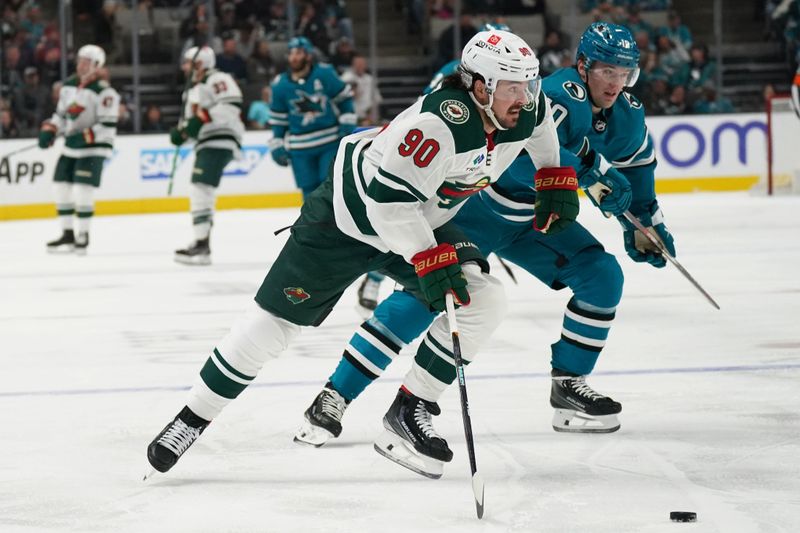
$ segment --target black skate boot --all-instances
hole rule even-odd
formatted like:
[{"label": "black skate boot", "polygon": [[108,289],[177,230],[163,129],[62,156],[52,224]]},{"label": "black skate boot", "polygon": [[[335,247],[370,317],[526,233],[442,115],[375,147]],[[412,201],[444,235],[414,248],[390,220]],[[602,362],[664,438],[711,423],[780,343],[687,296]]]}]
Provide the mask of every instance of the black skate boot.
[{"label": "black skate boot", "polygon": [[150,465],[158,472],[164,473],[171,469],[182,455],[195,441],[203,432],[210,422],[201,418],[191,411],[188,407],[184,407],[178,414],[155,438],[148,447],[147,455]]},{"label": "black skate boot", "polygon": [[296,442],[319,447],[326,443],[329,439],[338,437],[342,432],[341,419],[349,403],[333,387],[329,382],[318,395],[304,414],[306,420],[293,439]]},{"label": "black skate boot", "polygon": [[64,230],[60,238],[46,243],[48,253],[70,253],[74,250],[75,244],[75,237],[73,229]]},{"label": "black skate boot", "polygon": [[89,242],[89,236],[88,232],[80,232],[78,237],[75,241],[74,247],[74,251],[76,255],[86,255]]},{"label": "black skate boot", "polygon": [[585,376],[568,373],[554,368],[551,373],[552,381],[550,402],[555,411],[552,424],[555,431],[563,432],[598,433],[609,433],[618,430],[620,425],[616,415],[621,412],[621,404],[593,390],[585,381]]},{"label": "black skate boot", "polygon": [[363,310],[362,314],[366,313],[368,315],[377,308],[380,286],[381,282],[373,279],[367,274],[359,287],[358,292],[358,304]]},{"label": "black skate boot", "polygon": [[413,395],[402,386],[396,398],[383,419],[383,424],[386,430],[374,443],[375,450],[387,458],[421,475],[435,479],[440,478],[443,472],[443,464],[452,460],[453,454],[445,440],[434,429],[431,422],[431,415],[439,415],[441,411],[437,403],[425,401]]},{"label": "black skate boot", "polygon": [[174,258],[176,262],[191,265],[211,265],[209,239],[208,237],[201,240],[197,240],[187,248],[176,250]]}]

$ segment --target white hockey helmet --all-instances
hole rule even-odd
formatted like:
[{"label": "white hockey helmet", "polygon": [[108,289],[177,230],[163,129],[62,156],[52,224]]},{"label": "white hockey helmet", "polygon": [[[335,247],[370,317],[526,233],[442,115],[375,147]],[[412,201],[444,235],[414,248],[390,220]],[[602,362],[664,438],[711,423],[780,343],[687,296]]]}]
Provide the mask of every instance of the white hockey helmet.
[{"label": "white hockey helmet", "polygon": [[498,123],[491,108],[499,81],[529,82],[525,93],[529,103],[535,103],[539,95],[541,80],[539,74],[539,61],[533,50],[522,38],[508,31],[496,30],[478,32],[466,45],[462,53],[459,71],[466,86],[472,88],[475,80],[480,79],[485,83],[490,102],[485,105],[478,104],[472,92],[470,93],[474,101],[483,108],[497,129],[506,129]]},{"label": "white hockey helmet", "polygon": [[96,45],[83,45],[79,50],[76,57],[89,59],[94,69],[98,69],[104,66],[106,58],[106,54],[102,48]]},{"label": "white hockey helmet", "polygon": [[212,69],[215,65],[215,53],[210,47],[204,46],[199,48],[194,46],[186,50],[183,57],[183,61],[194,61],[195,67],[204,70]]}]

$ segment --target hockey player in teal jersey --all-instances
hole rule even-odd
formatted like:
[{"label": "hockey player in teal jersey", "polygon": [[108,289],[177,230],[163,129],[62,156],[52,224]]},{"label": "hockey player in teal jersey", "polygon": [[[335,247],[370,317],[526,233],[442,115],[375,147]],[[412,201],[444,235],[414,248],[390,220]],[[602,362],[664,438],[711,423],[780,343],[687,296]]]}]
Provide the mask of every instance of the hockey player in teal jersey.
[{"label": "hockey player in teal jersey", "polygon": [[[556,235],[544,236],[530,228],[536,200],[529,178],[536,171],[530,162],[519,157],[497,181],[470,200],[453,220],[485,254],[493,253],[523,268],[555,291],[568,287],[574,292],[565,310],[561,338],[551,345],[552,363],[551,404],[555,411],[552,427],[557,431],[611,433],[619,428],[620,403],[591,389],[584,378],[591,373],[608,337],[622,293],[623,275],[616,259],[578,222]],[[655,197],[654,182],[655,157],[652,142],[647,132],[642,104],[622,90],[636,82],[639,51],[627,28],[611,24],[595,23],[582,34],[574,67],[561,69],[543,81],[543,90],[550,102],[559,137],[562,163],[576,167],[580,185],[604,212],[619,216],[629,208],[645,226],[652,226],[674,256],[674,246]],[[420,335],[437,314],[405,292],[397,291],[379,305],[374,314],[355,332],[330,380],[305,413],[305,421],[294,440],[318,446],[341,433],[341,418],[348,404],[377,378],[404,346]],[[622,218],[625,248],[633,260],[663,267],[666,260],[643,243],[629,223]],[[445,358],[438,345],[426,336],[417,354],[427,350]]]},{"label": "hockey player in teal jersey", "polygon": [[272,97],[269,122],[274,136],[269,145],[273,160],[282,167],[291,164],[295,181],[305,197],[322,183],[336,154],[339,139],[353,132],[356,124],[356,118],[350,86],[341,80],[332,66],[313,62],[313,46],[306,37],[296,37],[288,42],[288,70],[276,77],[272,84]]}]

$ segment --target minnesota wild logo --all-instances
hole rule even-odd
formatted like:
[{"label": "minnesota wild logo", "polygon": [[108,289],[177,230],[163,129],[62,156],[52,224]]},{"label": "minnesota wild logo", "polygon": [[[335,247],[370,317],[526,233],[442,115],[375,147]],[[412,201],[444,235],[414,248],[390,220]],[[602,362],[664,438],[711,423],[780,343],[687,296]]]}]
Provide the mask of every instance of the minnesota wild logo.
[{"label": "minnesota wild logo", "polygon": [[283,289],[283,291],[289,301],[294,304],[299,304],[303,302],[311,297],[303,288],[299,287],[288,287]]},{"label": "minnesota wild logo", "polygon": [[441,103],[440,108],[440,112],[445,119],[454,124],[460,124],[466,122],[469,118],[469,110],[465,104],[457,100],[450,99]]},{"label": "minnesota wild logo", "polygon": [[86,108],[77,103],[73,103],[67,108],[66,112],[72,120],[73,119],[77,118]]},{"label": "minnesota wild logo", "polygon": [[442,184],[436,193],[439,198],[438,207],[446,209],[454,207],[476,193],[485,188],[490,184],[490,178],[484,175],[480,180],[473,184],[452,182],[447,181]]}]

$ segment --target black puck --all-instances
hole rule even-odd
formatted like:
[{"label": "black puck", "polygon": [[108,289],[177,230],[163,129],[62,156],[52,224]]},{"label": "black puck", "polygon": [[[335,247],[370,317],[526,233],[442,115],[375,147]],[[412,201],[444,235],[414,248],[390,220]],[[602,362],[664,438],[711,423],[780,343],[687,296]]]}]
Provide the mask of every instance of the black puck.
[{"label": "black puck", "polygon": [[680,511],[671,511],[670,514],[670,520],[676,522],[697,522],[697,516],[696,512]]}]

